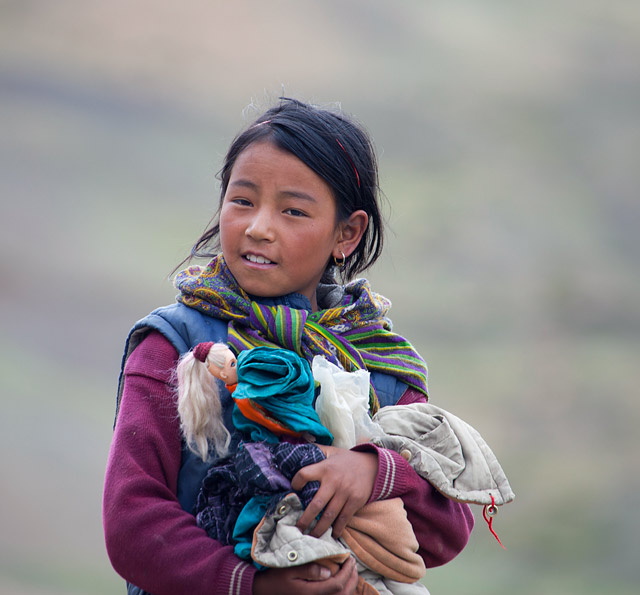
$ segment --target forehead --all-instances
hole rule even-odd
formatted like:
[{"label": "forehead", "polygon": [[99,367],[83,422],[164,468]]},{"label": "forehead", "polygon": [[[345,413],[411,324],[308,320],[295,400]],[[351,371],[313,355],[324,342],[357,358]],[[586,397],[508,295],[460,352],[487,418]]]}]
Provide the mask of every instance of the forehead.
[{"label": "forehead", "polygon": [[244,149],[238,156],[231,171],[229,184],[237,183],[239,179],[270,181],[276,181],[283,184],[299,184],[312,185],[333,194],[332,190],[322,177],[317,174],[301,160],[293,154],[278,147],[270,141],[264,140],[254,142]]}]

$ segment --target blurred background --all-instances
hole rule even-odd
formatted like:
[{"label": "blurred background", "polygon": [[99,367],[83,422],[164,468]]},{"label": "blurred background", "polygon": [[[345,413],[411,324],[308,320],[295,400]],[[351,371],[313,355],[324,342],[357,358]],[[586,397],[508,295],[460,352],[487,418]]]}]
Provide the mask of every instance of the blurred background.
[{"label": "blurred background", "polygon": [[390,229],[384,257],[368,275],[377,290],[392,299],[395,330],[410,337],[429,364],[432,401],[462,417],[480,431],[499,458],[518,497],[500,511],[494,526],[507,549],[503,551],[488,531],[476,507],[477,525],[468,548],[449,565],[429,572],[425,581],[432,594],[636,594],[640,578],[638,561],[640,522],[638,463],[640,319],[640,201],[640,4],[623,0],[485,1],[404,0],[136,1],[2,0],[0,4],[1,209],[0,220],[1,325],[0,592],[19,595],[124,593],[123,583],[111,568],[104,549],[101,524],[102,481],[111,434],[117,378],[124,339],[134,321],[175,298],[168,274],[186,254],[216,208],[220,160],[235,132],[282,94],[341,108],[363,122],[376,141]]}]

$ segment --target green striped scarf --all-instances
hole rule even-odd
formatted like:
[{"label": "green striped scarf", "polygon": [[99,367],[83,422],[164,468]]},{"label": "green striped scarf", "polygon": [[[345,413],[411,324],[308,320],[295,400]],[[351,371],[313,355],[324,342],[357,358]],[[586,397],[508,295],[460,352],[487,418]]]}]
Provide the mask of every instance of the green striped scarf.
[{"label": "green striped scarf", "polygon": [[[361,279],[348,284],[339,305],[312,313],[285,306],[269,306],[257,303],[239,286],[226,265],[222,255],[217,255],[206,267],[192,266],[178,273],[174,282],[179,292],[177,301],[211,316],[228,321],[228,343],[236,352],[262,345],[282,347],[295,352],[311,362],[315,355],[320,355],[348,371],[363,369],[392,375],[427,396],[427,369],[424,361],[407,340],[391,331],[391,324],[386,315],[391,305],[387,299],[371,290],[368,281]],[[372,415],[380,407],[372,387],[370,402]]]}]

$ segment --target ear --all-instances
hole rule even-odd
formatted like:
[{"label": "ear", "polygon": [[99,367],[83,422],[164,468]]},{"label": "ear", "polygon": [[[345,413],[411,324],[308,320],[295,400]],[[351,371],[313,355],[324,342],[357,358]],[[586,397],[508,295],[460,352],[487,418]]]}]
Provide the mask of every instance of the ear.
[{"label": "ear", "polygon": [[221,368],[214,364],[209,364],[208,367],[208,371],[215,377],[221,379],[223,379],[223,373]]},{"label": "ear", "polygon": [[368,214],[363,210],[357,210],[352,213],[349,218],[339,223],[338,228],[338,238],[332,254],[337,259],[341,259],[343,254],[348,257],[355,251],[367,228],[368,224]]}]

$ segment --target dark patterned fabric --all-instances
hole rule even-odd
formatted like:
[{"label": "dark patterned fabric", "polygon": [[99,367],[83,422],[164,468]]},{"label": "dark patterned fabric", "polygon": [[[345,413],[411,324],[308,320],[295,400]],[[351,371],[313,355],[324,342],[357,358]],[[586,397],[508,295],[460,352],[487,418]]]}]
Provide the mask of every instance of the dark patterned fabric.
[{"label": "dark patterned fabric", "polygon": [[[204,480],[196,505],[197,523],[213,538],[226,545],[251,543],[252,531],[266,513],[270,512],[284,496],[292,491],[291,480],[298,470],[308,465],[322,461],[326,457],[315,444],[294,444],[286,442],[275,444],[259,443],[241,443],[237,452],[233,457],[224,459],[210,468]],[[309,482],[298,494],[304,506],[308,505],[319,487],[319,482]],[[236,531],[236,523],[242,514],[242,530]],[[237,553],[244,552],[240,548]]]}]

